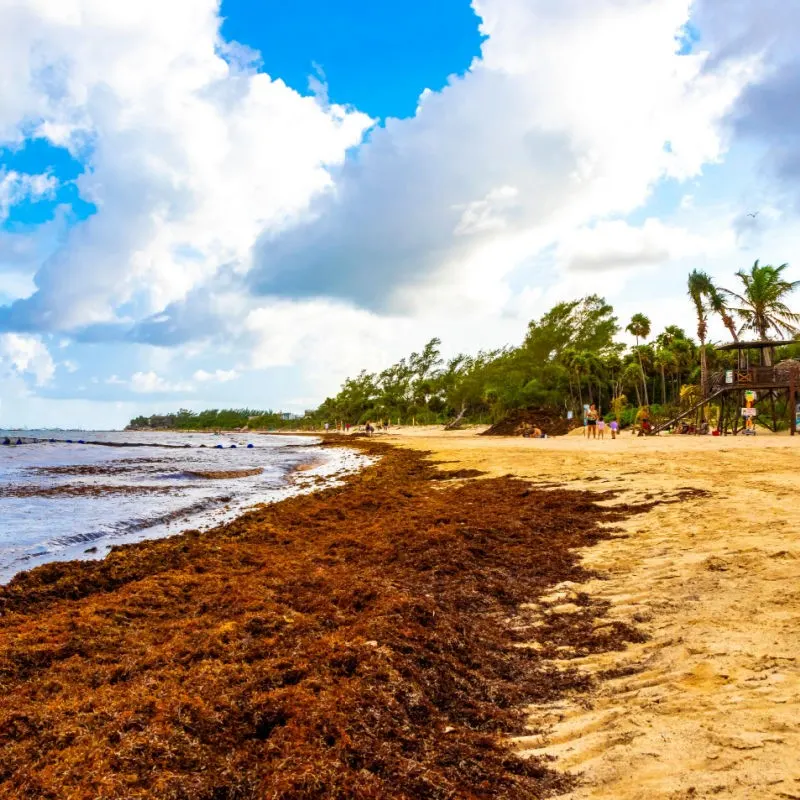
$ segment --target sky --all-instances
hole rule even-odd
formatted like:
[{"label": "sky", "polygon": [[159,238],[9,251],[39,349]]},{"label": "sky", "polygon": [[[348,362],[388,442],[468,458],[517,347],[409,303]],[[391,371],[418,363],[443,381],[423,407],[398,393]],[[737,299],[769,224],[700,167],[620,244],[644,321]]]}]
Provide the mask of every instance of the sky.
[{"label": "sky", "polygon": [[520,342],[528,323],[559,301],[599,292],[613,304],[624,327],[633,313],[646,312],[656,331],[670,323],[695,328],[685,286],[690,269],[705,269],[724,286],[753,262],[790,264],[791,277],[800,279],[800,57],[791,36],[800,26],[800,4],[769,0],[556,0],[295,0],[119,0],[0,0],[0,426],[115,428],[139,414],[230,406],[301,412],[317,405],[349,375],[382,368],[438,335],[446,356]]}]

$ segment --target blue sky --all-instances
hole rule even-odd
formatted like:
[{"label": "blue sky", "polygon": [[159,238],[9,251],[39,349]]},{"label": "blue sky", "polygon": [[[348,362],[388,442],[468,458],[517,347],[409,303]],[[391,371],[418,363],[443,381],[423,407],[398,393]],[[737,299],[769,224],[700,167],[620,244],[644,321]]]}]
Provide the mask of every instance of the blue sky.
[{"label": "blue sky", "polygon": [[239,405],[300,411],[317,404],[362,367],[378,369],[438,335],[448,355],[519,341],[529,320],[559,300],[597,291],[607,295],[622,317],[645,310],[657,324],[693,324],[684,289],[686,272],[700,266],[722,279],[756,259],[795,262],[800,126],[794,98],[800,83],[800,63],[789,32],[800,24],[800,10],[772,1],[759,5],[718,0],[655,0],[620,7],[612,0],[408,0],[404,3],[355,1],[193,0],[109,4],[100,0],[38,0],[28,8],[1,0],[5,22],[0,35],[0,74],[8,87],[0,115],[0,425],[120,426],[135,414],[189,407]]},{"label": "blue sky", "polygon": [[322,0],[298,0],[294,2],[279,0],[225,0],[221,7],[223,36],[249,46],[261,54],[262,69],[300,92],[307,91],[310,77],[322,71],[332,102],[352,105],[378,119],[413,116],[420,93],[426,88],[440,90],[450,74],[465,72],[474,58],[479,56],[481,40],[477,18],[468,0],[412,0],[402,3],[349,0],[333,3]]}]

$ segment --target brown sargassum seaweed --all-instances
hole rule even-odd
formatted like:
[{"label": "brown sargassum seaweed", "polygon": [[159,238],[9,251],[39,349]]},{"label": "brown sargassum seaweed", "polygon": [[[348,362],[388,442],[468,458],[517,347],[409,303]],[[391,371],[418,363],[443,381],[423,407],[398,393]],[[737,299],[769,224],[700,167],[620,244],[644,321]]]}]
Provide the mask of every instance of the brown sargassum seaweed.
[{"label": "brown sargassum seaweed", "polygon": [[[622,646],[637,633],[619,624],[593,626],[603,608],[584,596],[579,613],[546,615],[546,623],[527,628],[522,604],[535,600],[560,580],[585,580],[575,549],[614,534],[604,525],[636,510],[597,506],[603,495],[559,489],[547,491],[512,477],[451,483],[433,479],[438,471],[419,454],[363,440],[358,446],[381,459],[341,487],[259,508],[209,533],[190,532],[170,539],[116,548],[102,561],[47,565],[18,576],[0,592],[0,797],[64,800],[117,798],[232,800],[283,798],[545,798],[569,789],[573,781],[544,761],[516,757],[504,737],[525,731],[525,704],[588,688],[578,671],[553,668],[548,659],[570,646],[576,655]],[[519,648],[516,642],[537,640],[541,648]]]}]

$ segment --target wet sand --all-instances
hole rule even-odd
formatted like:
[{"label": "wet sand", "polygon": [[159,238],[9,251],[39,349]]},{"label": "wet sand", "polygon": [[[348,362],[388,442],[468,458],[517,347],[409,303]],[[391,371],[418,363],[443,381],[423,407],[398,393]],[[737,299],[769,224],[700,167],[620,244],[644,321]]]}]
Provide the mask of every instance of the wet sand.
[{"label": "wet sand", "polygon": [[444,433],[408,428],[390,439],[401,446],[427,451],[453,469],[478,469],[490,476],[513,475],[574,489],[619,490],[617,502],[664,501],[688,490],[700,490],[676,503],[659,503],[646,513],[621,523],[626,538],[612,538],[582,552],[582,565],[603,577],[582,583],[565,583],[531,606],[543,620],[555,606],[568,615],[576,610],[574,599],[583,593],[609,604],[605,620],[635,624],[649,639],[621,650],[585,656],[567,651],[553,666],[577,668],[594,680],[593,689],[551,702],[529,706],[530,732],[513,740],[520,753],[557,756],[556,768],[581,777],[580,786],[564,796],[578,800],[651,800],[655,798],[800,798],[800,516],[798,512],[800,436],[636,438],[624,433],[617,441],[586,441],[581,435],[547,440],[499,439],[475,436],[475,431]]}]

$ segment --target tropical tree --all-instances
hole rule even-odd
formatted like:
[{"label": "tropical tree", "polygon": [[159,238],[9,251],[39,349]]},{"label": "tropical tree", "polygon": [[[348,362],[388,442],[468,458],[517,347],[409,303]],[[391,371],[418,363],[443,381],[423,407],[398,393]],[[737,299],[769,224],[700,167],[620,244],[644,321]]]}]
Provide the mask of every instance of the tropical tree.
[{"label": "tropical tree", "polygon": [[661,385],[662,405],[666,405],[667,401],[666,396],[666,371],[669,370],[671,372],[676,369],[678,361],[676,355],[671,349],[665,348],[661,348],[656,351],[654,361],[655,367],[659,369],[661,376]]},{"label": "tropical tree", "polygon": [[631,321],[626,328],[629,333],[635,337],[640,366],[641,375],[644,392],[644,399],[645,405],[649,405],[649,401],[647,389],[645,373],[642,359],[642,355],[639,349],[639,338],[645,339],[649,336],[651,328],[651,322],[649,318],[643,314],[637,313],[632,316]]},{"label": "tropical tree", "polygon": [[631,361],[624,369],[620,377],[620,382],[622,387],[632,386],[635,392],[637,401],[637,406],[641,407],[642,403],[642,398],[640,389],[641,377],[641,368]]},{"label": "tropical tree", "polygon": [[695,307],[697,318],[697,333],[700,344],[701,385],[703,396],[708,394],[708,369],[705,349],[708,327],[708,309],[706,303],[706,299],[709,288],[713,284],[708,273],[695,269],[690,274],[688,280],[688,293]]},{"label": "tropical tree", "polygon": [[577,351],[570,349],[564,355],[567,368],[575,375],[581,414],[583,411],[583,406],[582,383],[583,377],[589,374],[592,364],[587,351]]},{"label": "tropical tree", "polygon": [[[800,281],[789,281],[782,276],[789,265],[785,263],[777,267],[770,265],[761,265],[757,259],[749,271],[739,270],[736,275],[743,285],[742,294],[725,289],[721,291],[740,304],[732,309],[742,321],[741,331],[750,330],[756,332],[761,340],[766,340],[772,330],[780,336],[797,334],[800,315],[791,311],[785,302],[786,297],[800,285]],[[769,350],[766,354],[767,361],[771,360]]]}]

